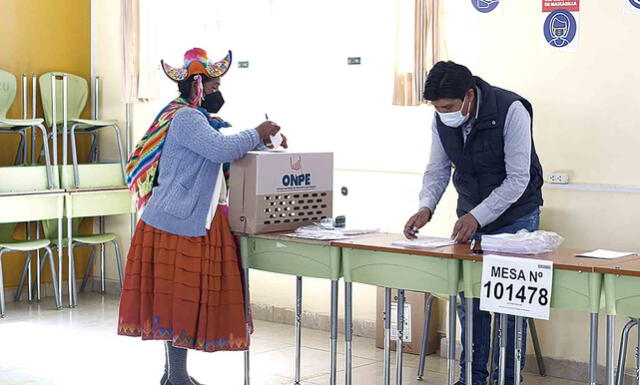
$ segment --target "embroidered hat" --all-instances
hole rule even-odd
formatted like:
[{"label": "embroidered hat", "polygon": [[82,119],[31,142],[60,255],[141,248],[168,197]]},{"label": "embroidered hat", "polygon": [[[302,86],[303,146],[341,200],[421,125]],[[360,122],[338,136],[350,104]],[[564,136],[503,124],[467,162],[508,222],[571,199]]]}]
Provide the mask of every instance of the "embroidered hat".
[{"label": "embroidered hat", "polygon": [[184,58],[184,65],[181,69],[173,67],[161,60],[162,67],[166,75],[171,79],[177,82],[182,81],[193,75],[202,74],[208,77],[214,78],[223,76],[230,68],[232,60],[232,53],[230,50],[226,57],[217,62],[213,62],[208,59],[206,50],[199,48],[192,48],[185,53]]}]

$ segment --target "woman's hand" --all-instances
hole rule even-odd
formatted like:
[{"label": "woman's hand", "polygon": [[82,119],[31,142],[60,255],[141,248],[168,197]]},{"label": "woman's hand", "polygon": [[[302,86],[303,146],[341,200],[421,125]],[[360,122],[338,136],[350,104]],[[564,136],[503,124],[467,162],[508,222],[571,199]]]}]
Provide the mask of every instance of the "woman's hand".
[{"label": "woman's hand", "polygon": [[270,121],[266,121],[262,123],[256,128],[261,140],[266,143],[267,140],[272,136],[278,133],[280,129],[280,126]]}]

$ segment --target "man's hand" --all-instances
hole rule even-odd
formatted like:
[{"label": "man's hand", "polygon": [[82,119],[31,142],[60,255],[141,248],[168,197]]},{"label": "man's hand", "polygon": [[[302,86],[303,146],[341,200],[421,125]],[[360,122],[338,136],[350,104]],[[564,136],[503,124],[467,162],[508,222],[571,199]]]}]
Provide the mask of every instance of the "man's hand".
[{"label": "man's hand", "polygon": [[454,227],[451,239],[459,243],[463,243],[469,241],[477,231],[479,226],[478,222],[472,214],[469,213],[459,218]]},{"label": "man's hand", "polygon": [[425,226],[431,219],[432,213],[430,209],[425,207],[421,209],[409,219],[405,226],[404,230],[404,234],[407,239],[416,239],[418,230]]}]

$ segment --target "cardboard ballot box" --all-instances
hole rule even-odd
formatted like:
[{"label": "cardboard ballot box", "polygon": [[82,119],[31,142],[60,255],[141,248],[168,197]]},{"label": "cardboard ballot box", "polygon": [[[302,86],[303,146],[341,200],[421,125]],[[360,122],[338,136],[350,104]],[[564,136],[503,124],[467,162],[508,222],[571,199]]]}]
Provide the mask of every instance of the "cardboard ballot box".
[{"label": "cardboard ballot box", "polygon": [[230,179],[230,213],[229,218],[232,231],[248,234],[290,230],[317,222],[326,217],[332,217],[333,201],[333,153],[249,152],[245,157],[232,163]]},{"label": "cardboard ballot box", "polygon": [[[405,307],[404,344],[403,349],[404,353],[419,354],[421,349],[422,340],[425,317],[425,307],[426,299],[432,294],[405,290]],[[384,321],[382,316],[384,309],[384,288],[378,287],[377,290],[376,313],[378,316],[376,320],[376,345],[379,349],[384,347]],[[440,343],[437,331],[438,327],[437,323],[438,317],[438,301],[434,301],[432,309],[430,328],[426,354],[431,354],[437,351]],[[397,338],[397,290],[392,289],[391,330],[391,349],[395,350]]]}]

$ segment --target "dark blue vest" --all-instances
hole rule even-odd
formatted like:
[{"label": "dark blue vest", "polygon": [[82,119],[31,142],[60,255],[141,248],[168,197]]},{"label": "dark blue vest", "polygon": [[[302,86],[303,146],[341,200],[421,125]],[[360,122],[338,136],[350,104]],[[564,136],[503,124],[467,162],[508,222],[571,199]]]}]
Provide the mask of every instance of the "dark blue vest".
[{"label": "dark blue vest", "polygon": [[[493,190],[500,186],[506,177],[504,146],[504,126],[508,109],[514,101],[521,101],[533,119],[532,106],[527,100],[512,92],[492,86],[476,76],[476,83],[481,92],[481,102],[478,117],[465,143],[461,128],[451,128],[443,124],[436,113],[438,133],[445,151],[452,162],[454,168],[453,183],[458,193],[457,214],[460,217],[468,213],[490,195]],[[542,193],[543,171],[532,140],[530,175],[530,181],[522,196],[504,213],[496,220],[482,228],[481,232],[490,232],[500,228],[532,212],[543,204]]]}]

